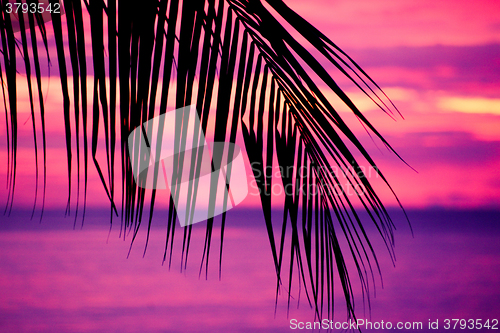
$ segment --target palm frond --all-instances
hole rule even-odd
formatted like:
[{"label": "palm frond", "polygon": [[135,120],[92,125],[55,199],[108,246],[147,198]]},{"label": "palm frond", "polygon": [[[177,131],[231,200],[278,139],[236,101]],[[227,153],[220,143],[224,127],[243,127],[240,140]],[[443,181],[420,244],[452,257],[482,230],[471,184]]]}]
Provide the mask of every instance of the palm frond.
[{"label": "palm frond", "polygon": [[[68,197],[66,211],[76,204],[75,223],[78,216],[81,164],[84,168],[83,221],[85,214],[88,183],[88,143],[90,138],[92,159],[111,205],[111,221],[118,212],[116,201],[115,144],[119,140],[121,163],[121,234],[132,233],[131,247],[142,224],[145,204],[149,201],[148,240],[157,193],[155,189],[147,191],[133,175],[133,169],[144,155],[131,155],[127,148],[127,138],[133,130],[152,118],[167,113],[170,98],[174,98],[176,108],[194,104],[201,122],[192,140],[199,143],[203,133],[214,132],[214,141],[235,144],[240,131],[258,188],[277,278],[277,298],[282,288],[287,289],[289,303],[294,276],[304,288],[308,301],[318,317],[333,316],[333,295],[335,279],[339,279],[350,317],[355,315],[353,287],[347,261],[352,259],[364,295],[370,296],[370,285],[374,284],[374,265],[380,271],[374,250],[365,228],[367,222],[374,223],[392,257],[394,224],[352,150],[356,150],[392,191],[391,187],[368,153],[326,96],[324,86],[336,95],[370,131],[395,153],[391,147],[336,82],[325,66],[331,64],[389,115],[399,112],[382,90],[354,61],[329,39],[280,0],[253,1],[215,0],[136,2],[125,0],[116,2],[64,0],[65,19],[53,12],[50,22],[43,22],[41,16],[28,14],[31,44],[27,38],[23,16],[19,16],[21,41],[16,40],[10,16],[4,9],[0,16],[3,62],[0,72],[7,126],[8,166],[8,197],[6,212],[12,209],[16,177],[17,143],[16,47],[21,46],[28,85],[35,143],[37,148],[35,121],[36,104],[31,84],[31,66],[35,66],[43,147],[44,179],[44,198],[46,177],[46,142],[44,104],[36,32],[42,37],[47,54],[54,52],[47,43],[47,28],[53,33],[63,100],[67,160]],[[176,226],[175,205],[178,195],[175,188],[170,199],[164,259],[171,266]],[[281,170],[281,187],[287,189],[279,221],[272,217],[274,169]],[[209,218],[206,223],[205,245],[200,270],[207,271],[215,219]],[[183,228],[181,267],[186,268],[193,225]],[[72,198],[72,136],[76,143],[77,199]],[[236,152],[230,148],[227,156],[215,153],[212,159],[213,168],[217,169]],[[190,174],[199,173],[203,149],[193,151],[193,163]],[[221,270],[226,213],[222,213],[219,275]],[[105,140],[105,162],[97,159],[99,137]],[[352,198],[360,203],[370,218],[362,220]],[[185,142],[185,130],[175,139],[176,152]],[[87,96],[92,96],[92,122],[89,127]],[[347,182],[357,196],[349,197],[341,184]],[[93,74],[92,93],[87,86],[87,78]],[[196,194],[193,190],[188,196],[194,205]],[[156,183],[159,170],[155,165],[154,178]],[[117,139],[116,124],[118,119],[120,135]],[[325,60],[321,63],[314,54],[321,55]],[[92,57],[92,64],[87,64],[87,55]],[[90,24],[90,36],[84,33]],[[73,92],[68,91],[72,79]]]}]

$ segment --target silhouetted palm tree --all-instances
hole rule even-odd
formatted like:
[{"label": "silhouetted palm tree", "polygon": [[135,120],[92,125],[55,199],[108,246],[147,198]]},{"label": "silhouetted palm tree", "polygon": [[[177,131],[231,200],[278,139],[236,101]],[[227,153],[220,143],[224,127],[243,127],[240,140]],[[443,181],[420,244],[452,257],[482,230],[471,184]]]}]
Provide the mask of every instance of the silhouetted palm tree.
[{"label": "silhouetted palm tree", "polygon": [[[92,159],[110,201],[113,214],[118,215],[116,202],[115,150],[118,143],[121,160],[121,219],[123,227],[134,231],[134,239],[141,224],[145,202],[150,202],[148,223],[150,227],[157,190],[148,191],[136,185],[132,172],[131,157],[127,149],[127,138],[131,131],[149,119],[166,112],[168,97],[175,98],[175,108],[196,104],[203,131],[213,130],[215,141],[235,142],[238,131],[242,132],[247,156],[251,163],[258,187],[277,277],[277,293],[286,276],[290,290],[294,268],[318,317],[333,315],[333,282],[338,272],[350,316],[354,314],[352,286],[338,237],[344,237],[365,293],[369,294],[369,280],[373,278],[372,261],[378,266],[377,259],[359,216],[340,182],[345,179],[377,228],[391,253],[393,240],[391,219],[351,150],[356,149],[385,182],[384,177],[366,151],[326,97],[321,86],[326,86],[350,109],[365,127],[392,149],[338,85],[323,65],[332,65],[387,113],[398,111],[371,78],[347,55],[329,39],[280,0],[245,0],[135,1],[63,0],[64,16],[53,11],[49,18],[37,14],[19,15],[19,33],[13,14],[6,13],[7,1],[3,0],[0,21],[2,61],[0,75],[7,126],[8,154],[8,199],[6,211],[10,212],[14,200],[17,154],[17,70],[25,71],[31,108],[38,180],[38,145],[43,149],[43,198],[45,198],[46,150],[45,113],[42,83],[42,66],[46,61],[58,69],[62,92],[68,166],[68,194],[72,188],[72,137],[76,140],[77,178],[80,187],[80,167],[83,167],[84,215],[87,195],[88,161]],[[277,221],[271,218],[272,167],[276,162],[284,170],[295,170],[281,174],[282,185],[295,191],[285,193],[282,218]],[[171,199],[164,259],[170,263],[176,224],[175,210]],[[207,270],[214,219],[207,219],[203,261]],[[97,162],[97,140],[104,136],[106,148],[106,169]],[[183,262],[186,266],[192,224],[184,229]],[[289,272],[284,274],[284,249],[290,245]],[[41,144],[37,141],[35,119],[41,122]],[[220,261],[225,222],[224,212],[221,227]],[[93,86],[87,87],[87,77],[94,78]],[[68,195],[67,211],[75,200]],[[93,96],[93,104],[87,105],[87,95]],[[90,35],[85,33],[85,25],[90,25]],[[279,226],[282,231],[277,236],[274,229]],[[16,55],[22,55],[21,63],[16,62]],[[120,130],[117,143],[116,122]],[[68,90],[71,79],[73,91]]]}]

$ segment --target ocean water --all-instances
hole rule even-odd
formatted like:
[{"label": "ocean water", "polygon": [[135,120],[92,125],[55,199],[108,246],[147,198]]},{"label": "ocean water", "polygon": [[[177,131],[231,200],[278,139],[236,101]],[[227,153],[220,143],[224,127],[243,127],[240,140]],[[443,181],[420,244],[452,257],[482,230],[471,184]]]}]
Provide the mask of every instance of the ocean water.
[{"label": "ocean water", "polygon": [[[298,328],[314,320],[314,313],[309,306],[303,290],[294,287],[289,312],[286,292],[282,290],[275,312],[276,277],[262,212],[235,210],[228,215],[225,233],[221,280],[219,280],[219,228],[215,228],[208,273],[199,275],[205,229],[204,223],[195,224],[187,268],[181,272],[180,265],[183,229],[178,226],[171,266],[162,263],[165,243],[165,220],[161,213],[154,219],[147,250],[143,256],[147,229],[142,227],[128,256],[132,234],[119,238],[121,224],[116,219],[110,233],[108,212],[89,210],[84,226],[80,229],[80,219],[73,231],[73,218],[64,218],[59,211],[47,212],[42,222],[29,220],[29,211],[18,211],[0,220],[0,332],[282,332],[305,331]],[[422,323],[422,330],[418,326],[404,330],[419,332],[493,331],[494,320],[500,320],[500,211],[459,211],[434,209],[408,212],[412,223],[414,237],[398,212],[394,212],[396,228],[396,263],[394,267],[386,250],[379,244],[375,246],[382,271],[383,287],[379,275],[375,272],[375,291],[371,290],[370,306],[357,298],[356,311],[358,319],[371,322],[373,329],[362,327],[363,331],[382,331],[380,322],[391,323],[393,331],[398,322],[405,324]],[[460,329],[460,320],[454,328],[452,319],[489,321],[489,329]],[[336,292],[334,322],[342,323],[347,319],[342,295]],[[429,329],[429,323],[437,321],[438,329]],[[353,286],[358,287],[355,272],[352,272]],[[449,318],[450,329],[445,329]]]}]

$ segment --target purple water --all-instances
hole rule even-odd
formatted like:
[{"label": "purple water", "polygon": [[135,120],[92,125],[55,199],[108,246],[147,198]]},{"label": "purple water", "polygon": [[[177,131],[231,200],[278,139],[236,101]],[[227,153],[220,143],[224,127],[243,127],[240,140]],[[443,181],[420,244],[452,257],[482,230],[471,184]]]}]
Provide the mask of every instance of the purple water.
[{"label": "purple water", "polygon": [[[218,278],[219,229],[215,230],[208,279],[198,277],[205,229],[204,223],[195,225],[187,270],[180,273],[180,254],[183,229],[178,227],[171,270],[166,264],[162,266],[165,232],[161,218],[155,220],[146,254],[143,259],[145,228],[140,233],[127,260],[131,236],[119,240],[119,220],[115,222],[108,241],[108,215],[89,212],[84,228],[73,230],[73,220],[62,218],[60,212],[48,212],[41,224],[29,220],[27,212],[14,212],[12,217],[0,219],[0,332],[292,332],[290,321],[305,322],[314,320],[314,313],[308,306],[303,290],[297,310],[298,289],[294,289],[288,319],[286,293],[280,296],[275,317],[274,310],[276,277],[261,211],[235,211],[231,215],[226,227],[221,282]],[[423,322],[423,329],[405,331],[465,331],[456,326],[456,330],[444,329],[445,319],[500,319],[500,242],[500,212],[427,210],[409,212],[415,235],[413,239],[405,222],[397,218],[396,247],[397,262],[394,269],[387,253],[381,247],[377,248],[383,275],[384,289],[380,288],[380,278],[376,275],[376,298],[371,297],[371,312],[357,300],[357,317],[377,322]],[[335,321],[345,321],[345,314],[341,293],[336,293]],[[429,321],[439,320],[439,330],[428,330]],[[354,286],[358,287],[355,272],[352,276]]]}]

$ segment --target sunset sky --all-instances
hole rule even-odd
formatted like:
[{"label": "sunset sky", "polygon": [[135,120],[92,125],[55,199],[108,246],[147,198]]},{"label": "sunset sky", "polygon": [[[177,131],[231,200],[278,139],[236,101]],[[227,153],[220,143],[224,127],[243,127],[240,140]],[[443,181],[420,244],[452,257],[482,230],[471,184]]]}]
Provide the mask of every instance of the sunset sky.
[{"label": "sunset sky", "polygon": [[[335,68],[329,68],[333,76],[398,153],[416,172],[401,161],[378,141],[372,141],[358,121],[332,96],[332,102],[372,155],[405,207],[412,208],[438,206],[462,208],[482,207],[499,208],[500,199],[500,59],[500,3],[496,1],[387,1],[326,1],[312,0],[305,2],[296,0],[287,2],[294,9],[317,27],[356,61],[382,88],[394,102],[404,118],[395,115],[396,122],[385,114],[335,72]],[[57,80],[57,67],[52,65],[50,80],[47,76],[43,81],[47,104],[48,166],[47,207],[64,207],[67,199],[66,156],[64,140],[60,86]],[[17,186],[14,207],[31,207],[34,199],[34,160],[29,103],[24,78],[19,74],[19,98],[20,118]],[[106,203],[105,194],[91,161],[88,204],[100,206]],[[396,201],[382,183],[376,188],[388,206],[396,205]],[[0,186],[6,188],[6,162],[0,170]],[[2,161],[6,160],[6,139],[0,142],[0,154]],[[244,200],[243,205],[254,206],[260,204],[256,196]],[[6,137],[5,121],[0,124],[1,136]],[[0,202],[6,202],[7,190],[0,192]],[[40,176],[42,167],[40,154],[39,158]],[[76,185],[71,196],[76,197]],[[38,186],[40,191],[42,183],[40,178]],[[37,138],[41,143],[41,131]],[[38,203],[42,200],[39,192]],[[73,167],[76,176],[76,163]]]},{"label": "sunset sky", "polygon": [[[394,122],[367,100],[360,100],[367,116],[384,135],[397,151],[418,173],[413,172],[380,145],[381,154],[368,137],[365,142],[405,206],[498,207],[500,200],[500,106],[500,22],[498,1],[396,1],[312,1],[304,2],[296,1],[289,4],[301,13],[355,59],[389,95],[406,119]],[[362,136],[364,131],[358,124],[359,132]],[[323,10],[328,5],[332,10]],[[355,96],[362,95],[353,90]]]}]

